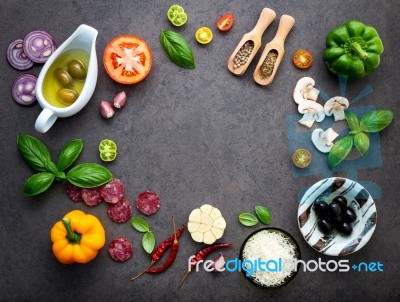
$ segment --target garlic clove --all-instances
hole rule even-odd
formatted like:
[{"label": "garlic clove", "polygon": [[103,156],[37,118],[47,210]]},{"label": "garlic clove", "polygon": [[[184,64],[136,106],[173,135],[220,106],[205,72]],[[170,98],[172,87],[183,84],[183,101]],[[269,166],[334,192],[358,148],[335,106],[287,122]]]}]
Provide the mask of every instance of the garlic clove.
[{"label": "garlic clove", "polygon": [[212,272],[223,272],[225,270],[225,266],[226,262],[221,252],[220,255],[217,259],[216,258],[210,268],[212,269]]},{"label": "garlic clove", "polygon": [[126,98],[126,94],[123,90],[122,92],[120,92],[114,97],[113,104],[115,108],[121,108],[126,104],[127,96]]},{"label": "garlic clove", "polygon": [[111,104],[106,101],[102,101],[100,104],[99,108],[100,114],[102,117],[107,119],[111,118],[114,114],[115,112],[111,105]]}]

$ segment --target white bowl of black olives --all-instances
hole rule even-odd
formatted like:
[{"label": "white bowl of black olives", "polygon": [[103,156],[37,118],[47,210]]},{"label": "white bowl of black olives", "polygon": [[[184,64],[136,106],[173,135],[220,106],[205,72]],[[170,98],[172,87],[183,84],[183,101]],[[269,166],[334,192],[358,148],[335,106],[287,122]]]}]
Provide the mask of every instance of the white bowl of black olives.
[{"label": "white bowl of black olives", "polygon": [[300,230],[307,243],[317,251],[327,255],[336,256],[342,256],[350,254],[362,248],[369,240],[375,230],[377,219],[376,209],[374,201],[369,193],[363,186],[356,182],[345,178],[335,177],[321,180],[309,188],[300,201],[298,212],[298,222]]}]

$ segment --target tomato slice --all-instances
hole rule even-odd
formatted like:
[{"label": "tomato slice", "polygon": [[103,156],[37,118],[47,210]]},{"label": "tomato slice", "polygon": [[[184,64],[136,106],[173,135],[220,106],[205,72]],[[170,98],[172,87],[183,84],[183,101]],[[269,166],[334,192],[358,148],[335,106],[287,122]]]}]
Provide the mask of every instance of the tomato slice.
[{"label": "tomato slice", "polygon": [[206,44],[210,43],[213,38],[213,35],[211,29],[207,27],[201,27],[196,31],[195,36],[197,41],[202,44]]},{"label": "tomato slice", "polygon": [[292,159],[295,166],[299,168],[305,168],[309,166],[311,164],[312,160],[312,156],[310,152],[306,149],[297,149],[293,154]]},{"label": "tomato slice", "polygon": [[295,52],[293,56],[293,61],[294,65],[298,68],[303,69],[309,68],[312,65],[313,59],[312,53],[305,49],[300,49]]},{"label": "tomato slice", "polygon": [[115,142],[109,139],[105,139],[100,142],[99,146],[100,158],[104,161],[114,161],[117,155],[117,146]]},{"label": "tomato slice", "polygon": [[104,51],[103,64],[109,76],[117,82],[124,84],[134,84],[139,82],[146,78],[152,66],[152,53],[150,48],[146,42],[139,37],[127,35],[123,35],[115,38],[109,42]]},{"label": "tomato slice", "polygon": [[234,22],[234,18],[233,14],[228,13],[220,17],[217,22],[217,26],[220,31],[227,31],[232,27]]},{"label": "tomato slice", "polygon": [[167,14],[168,19],[172,22],[175,17],[179,14],[184,13],[184,10],[182,6],[178,5],[174,4],[176,5],[173,5],[168,9]]}]

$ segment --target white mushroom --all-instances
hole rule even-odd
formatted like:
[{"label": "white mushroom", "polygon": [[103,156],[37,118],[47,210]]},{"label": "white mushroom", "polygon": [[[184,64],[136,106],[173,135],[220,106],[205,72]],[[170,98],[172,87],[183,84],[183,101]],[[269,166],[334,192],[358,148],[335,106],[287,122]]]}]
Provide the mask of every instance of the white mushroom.
[{"label": "white mushroom", "polygon": [[309,128],[311,128],[315,121],[320,122],[325,118],[324,107],[318,103],[313,101],[307,100],[299,104],[298,109],[299,113],[304,114],[303,118],[299,121],[299,123]]},{"label": "white mushroom", "polygon": [[338,96],[330,99],[325,103],[324,107],[325,113],[327,116],[331,116],[333,113],[335,121],[345,120],[345,115],[344,110],[348,108],[349,106],[349,101],[344,97]]},{"label": "white mushroom", "polygon": [[308,77],[302,77],[297,83],[294,90],[293,95],[293,96],[295,103],[299,104],[304,101],[308,100],[317,101],[318,96],[320,92],[318,89],[314,88],[315,84],[315,82],[312,78]]},{"label": "white mushroom", "polygon": [[324,153],[328,153],[331,149],[333,145],[333,141],[339,136],[339,134],[335,132],[332,128],[330,128],[325,131],[322,129],[318,128],[318,129],[313,130],[311,139],[315,146],[320,152]]}]

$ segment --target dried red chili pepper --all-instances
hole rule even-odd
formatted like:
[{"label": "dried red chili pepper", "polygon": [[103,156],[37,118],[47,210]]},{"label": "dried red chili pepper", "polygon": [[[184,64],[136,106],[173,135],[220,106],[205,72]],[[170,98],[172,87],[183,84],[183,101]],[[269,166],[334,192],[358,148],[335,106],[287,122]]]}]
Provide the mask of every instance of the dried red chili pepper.
[{"label": "dried red chili pepper", "polygon": [[220,244],[215,244],[208,247],[202,249],[196,253],[194,258],[191,261],[191,269],[187,271],[182,280],[178,288],[180,288],[183,284],[189,274],[199,261],[203,260],[208,257],[208,255],[217,250],[223,248],[231,247],[234,245],[231,243],[218,243]]},{"label": "dried red chili pepper", "polygon": [[163,272],[171,266],[175,260],[176,257],[179,249],[179,243],[177,239],[176,232],[175,228],[176,229],[174,217],[173,216],[173,220],[174,234],[175,234],[173,243],[171,249],[171,251],[167,259],[163,265],[159,267],[155,268],[148,269],[147,268],[146,273],[155,274]]},{"label": "dried red chili pepper", "polygon": [[132,278],[131,280],[133,281],[140,277],[156,263],[158,262],[168,249],[174,243],[175,237],[178,238],[181,236],[185,228],[185,224],[181,224],[183,225],[172,235],[168,238],[165,240],[154,249],[151,255],[152,260],[151,261],[150,265],[143,271],[138,275]]}]

